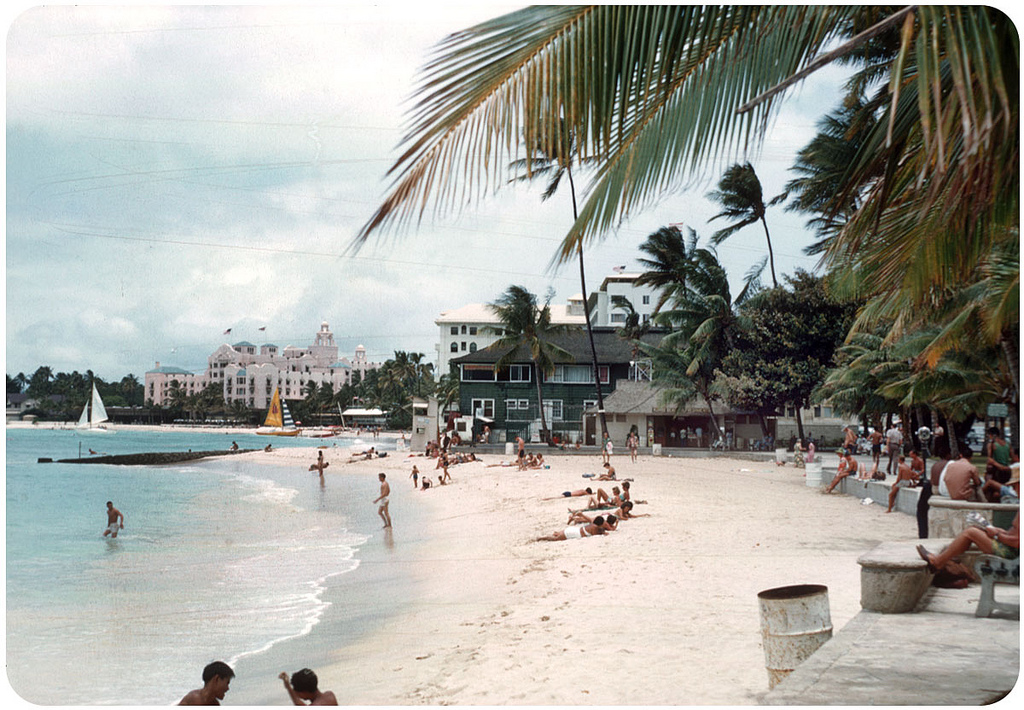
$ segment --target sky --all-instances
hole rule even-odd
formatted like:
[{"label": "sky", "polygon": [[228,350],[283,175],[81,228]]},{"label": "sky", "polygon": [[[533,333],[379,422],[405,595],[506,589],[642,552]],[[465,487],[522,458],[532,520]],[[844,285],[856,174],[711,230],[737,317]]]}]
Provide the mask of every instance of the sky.
[{"label": "sky", "polygon": [[[581,291],[575,262],[553,270],[552,260],[573,214],[566,189],[542,203],[542,184],[511,187],[456,215],[371,242],[353,256],[348,245],[386,195],[420,67],[444,36],[519,7],[513,4],[354,3],[343,6],[37,6],[8,18],[6,94],[6,372],[11,376],[48,364],[54,371],[91,370],[108,381],[166,364],[200,372],[208,355],[224,342],[308,346],[323,320],[329,323],[342,357],[365,345],[370,361],[383,362],[400,349],[435,357],[439,313],[471,303],[492,302],[513,283],[561,303]],[[694,228],[705,239],[722,224],[707,220],[719,210],[705,198],[720,172],[661,198],[585,251],[588,289],[594,290],[619,264],[635,272],[639,245],[654,231],[671,223]],[[783,191],[796,152],[814,136],[817,120],[838,103],[843,75],[831,68],[813,75],[790,95],[754,164],[768,198]],[[814,240],[804,216],[774,208],[769,214],[778,275],[818,266],[801,251]],[[735,284],[766,253],[764,233],[752,225],[729,239],[717,250]]]}]

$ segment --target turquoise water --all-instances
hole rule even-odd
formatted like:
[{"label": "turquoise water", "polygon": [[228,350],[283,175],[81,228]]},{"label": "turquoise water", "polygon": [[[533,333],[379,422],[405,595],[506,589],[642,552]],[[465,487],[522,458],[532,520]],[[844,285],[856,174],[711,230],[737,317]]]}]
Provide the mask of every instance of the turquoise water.
[{"label": "turquoise water", "polygon": [[[234,440],[243,448],[263,448],[265,436],[121,431],[111,434],[80,434],[70,431],[6,430],[7,639],[8,679],[16,693],[37,704],[169,704],[197,685],[202,666],[212,660],[225,660],[237,669],[287,643],[313,634],[327,614],[332,589],[346,576],[359,571],[363,547],[380,526],[370,502],[379,486],[375,476],[328,477],[328,485],[300,467],[255,466],[232,456],[175,466],[150,467],[37,463],[38,457],[70,458],[89,448],[106,453],[225,449]],[[108,499],[125,514],[125,528],[116,540],[102,538]],[[307,446],[312,460],[321,440],[278,438],[273,446]]]}]

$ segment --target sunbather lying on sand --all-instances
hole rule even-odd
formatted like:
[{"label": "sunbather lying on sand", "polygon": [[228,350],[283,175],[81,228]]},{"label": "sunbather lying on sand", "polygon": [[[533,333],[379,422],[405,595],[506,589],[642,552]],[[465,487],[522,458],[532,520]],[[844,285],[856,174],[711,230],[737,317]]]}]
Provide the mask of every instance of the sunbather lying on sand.
[{"label": "sunbather lying on sand", "polygon": [[557,531],[550,535],[537,538],[537,541],[559,541],[603,535],[607,532],[603,526],[605,522],[603,516],[597,516],[592,523],[587,524],[576,527],[568,527],[563,530]]},{"label": "sunbather lying on sand", "polygon": [[[627,501],[617,508],[612,511],[608,516],[621,520],[639,517],[646,517],[650,514],[632,514],[633,503]],[[570,510],[568,524],[585,523],[589,523],[593,522],[595,518],[587,515],[582,511],[574,511]]]},{"label": "sunbather lying on sand", "polygon": [[[561,496],[552,497],[541,499],[544,500],[556,500],[563,497],[580,497],[589,495],[593,495],[592,489],[588,487],[588,488],[571,491],[564,491]],[[605,495],[606,499],[607,495]]]}]

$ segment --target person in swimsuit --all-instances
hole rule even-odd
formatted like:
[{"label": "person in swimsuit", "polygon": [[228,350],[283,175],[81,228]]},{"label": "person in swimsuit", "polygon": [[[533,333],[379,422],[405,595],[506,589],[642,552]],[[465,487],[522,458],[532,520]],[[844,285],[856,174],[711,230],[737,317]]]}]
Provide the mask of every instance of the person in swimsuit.
[{"label": "person in swimsuit", "polygon": [[603,481],[612,481],[616,480],[616,473],[614,467],[609,463],[604,463],[603,466],[606,470],[605,473],[601,474],[596,480]]},{"label": "person in swimsuit", "polygon": [[869,434],[868,439],[871,448],[870,449],[873,462],[877,465],[880,461],[882,450],[882,442],[885,436],[877,428]]},{"label": "person in swimsuit", "polygon": [[605,521],[602,516],[598,516],[590,523],[576,527],[568,527],[563,530],[556,531],[550,535],[537,538],[537,541],[561,541],[571,539],[590,537],[597,535],[603,535],[607,532],[604,526]]},{"label": "person in swimsuit", "polygon": [[122,513],[114,507],[112,501],[106,502],[107,510],[108,524],[103,533],[103,538],[109,535],[113,538],[117,538],[118,533],[124,526],[124,517]]},{"label": "person in swimsuit", "polygon": [[889,495],[888,508],[885,512],[891,513],[898,494],[899,489],[903,487],[911,487],[915,485],[919,479],[918,473],[909,465],[905,461],[905,456],[899,455],[898,478],[891,488]]},{"label": "person in swimsuit", "polygon": [[318,678],[312,670],[305,668],[293,674],[290,679],[286,672],[282,672],[278,677],[283,681],[285,689],[293,703],[293,704],[303,706],[307,704],[311,705],[338,705],[335,694],[330,691],[319,691],[318,686]]},{"label": "person in swimsuit", "polygon": [[414,482],[414,488],[418,488],[418,481],[419,473],[418,469],[416,465],[413,465],[412,471],[410,475]]},{"label": "person in swimsuit", "polygon": [[378,504],[378,513],[384,522],[384,528],[391,528],[391,521],[388,508],[390,489],[389,485],[386,481],[386,474],[382,472],[377,475],[381,483],[380,490],[380,495],[373,502]]},{"label": "person in swimsuit", "polygon": [[588,487],[588,488],[571,491],[565,491],[560,496],[545,498],[542,500],[555,500],[564,497],[578,497],[590,495],[593,495],[593,490]]},{"label": "person in swimsuit", "polygon": [[[929,552],[921,545],[917,546],[918,555],[927,562],[929,571],[933,572],[944,568],[948,562],[967,551],[973,544],[984,553],[1011,560],[1019,558],[1019,510],[1009,530],[1005,530],[991,525],[984,529],[972,526],[964,530],[940,553],[936,555]],[[1019,477],[1016,483],[1016,489],[1019,495]]]},{"label": "person in swimsuit", "polygon": [[205,667],[202,676],[204,687],[193,690],[186,694],[178,704],[183,705],[219,705],[229,688],[231,680],[234,676],[234,672],[227,664],[216,660]]}]

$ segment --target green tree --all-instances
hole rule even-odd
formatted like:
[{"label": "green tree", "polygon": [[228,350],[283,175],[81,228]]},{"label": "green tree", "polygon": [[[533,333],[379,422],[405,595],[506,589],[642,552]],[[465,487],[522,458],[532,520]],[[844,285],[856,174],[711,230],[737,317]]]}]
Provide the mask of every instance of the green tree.
[{"label": "green tree", "polygon": [[658,299],[655,305],[654,314],[659,313],[672,298],[685,289],[686,283],[686,273],[690,267],[692,258],[698,239],[697,232],[690,227],[686,238],[676,226],[668,226],[659,229],[650,235],[639,248],[645,256],[638,259],[644,270],[634,283],[639,286],[648,285],[658,290]]},{"label": "green tree", "polygon": [[730,225],[712,234],[710,240],[713,245],[717,246],[744,227],[760,222],[764,229],[767,245],[770,270],[774,289],[778,287],[774,264],[774,255],[766,218],[767,208],[785,200],[786,194],[775,197],[766,205],[763,198],[763,192],[761,184],[750,162],[731,166],[720,179],[717,190],[710,192],[706,197],[722,206],[722,211],[710,218],[709,222],[721,218],[731,221]]},{"label": "green tree", "polygon": [[[561,263],[572,258],[586,241],[602,238],[638,210],[742,149],[756,148],[788,89],[817,69],[839,60],[864,70],[854,77],[852,93],[880,83],[876,117],[845,172],[836,205],[856,205],[823,252],[832,287],[839,296],[868,303],[865,312],[900,328],[933,306],[935,294],[959,287],[993,249],[1019,235],[1019,39],[1013,22],[998,9],[982,6],[603,6],[533,6],[477,25],[444,39],[421,78],[403,151],[392,169],[396,181],[380,206],[356,237],[356,245],[383,228],[409,226],[431,209],[441,215],[471,202],[505,181],[499,172],[554,125],[576,138],[575,153],[594,168],[586,197],[556,256]],[[563,160],[569,147],[552,140],[553,157]],[[1010,324],[1000,320],[992,328],[1003,332]]]},{"label": "green tree", "polygon": [[[506,351],[495,364],[495,371],[507,368],[525,353],[533,365],[541,423],[541,441],[549,441],[548,430],[544,408],[541,385],[542,375],[551,375],[555,368],[555,357],[571,358],[570,354],[552,341],[552,337],[569,332],[568,326],[552,324],[549,302],[539,307],[537,297],[522,286],[511,286],[496,301],[488,306],[501,322],[500,337],[489,347]],[[499,329],[486,327],[485,332],[498,334]]]},{"label": "green tree", "polygon": [[793,276],[787,276],[783,287],[759,292],[744,302],[738,309],[742,327],[735,329],[734,346],[723,358],[716,382],[726,399],[735,405],[754,408],[762,418],[762,431],[767,433],[763,417],[780,412],[788,405],[796,408],[798,433],[801,439],[805,436],[800,411],[811,402],[811,395],[822,383],[835,362],[836,349],[841,345],[853,320],[856,306],[836,302],[825,290],[823,279],[799,269]]},{"label": "green tree", "polygon": [[685,286],[674,286],[671,301],[653,320],[671,330],[657,346],[640,344],[640,349],[652,358],[655,382],[661,384],[665,391],[662,396],[665,403],[672,401],[681,409],[696,393],[702,398],[709,410],[712,426],[717,436],[723,437],[715,417],[713,402],[718,396],[715,386],[715,374],[727,354],[736,348],[736,334],[740,324],[736,308],[758,289],[759,269],[747,274],[746,284],[733,301],[727,275],[712,247],[694,249],[685,270]]}]

